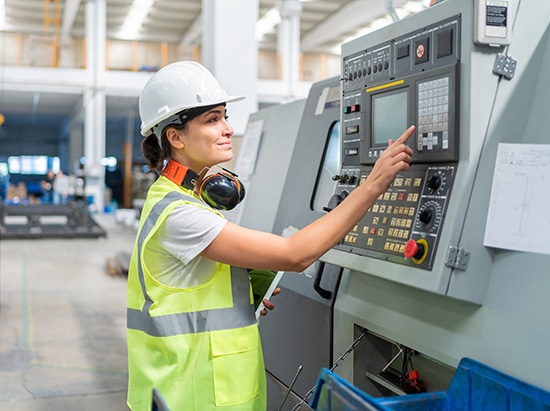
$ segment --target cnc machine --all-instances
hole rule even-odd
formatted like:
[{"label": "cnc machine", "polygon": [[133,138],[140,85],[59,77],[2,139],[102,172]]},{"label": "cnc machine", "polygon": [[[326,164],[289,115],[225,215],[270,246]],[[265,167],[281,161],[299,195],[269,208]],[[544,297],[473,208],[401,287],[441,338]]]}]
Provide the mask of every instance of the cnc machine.
[{"label": "cnc machine", "polygon": [[546,292],[550,285],[550,254],[544,235],[550,227],[550,220],[543,204],[549,200],[550,89],[545,75],[550,72],[550,3],[543,1],[478,1],[446,0],[420,13],[342,45],[342,159],[337,188],[328,208],[335,208],[356,187],[364,181],[390,138],[396,139],[411,123],[418,128],[409,143],[414,151],[411,169],[399,174],[386,194],[381,195],[356,227],[320,260],[344,269],[335,305],[334,324],[334,357],[346,351],[355,339],[361,340],[350,360],[334,371],[368,393],[381,396],[445,389],[460,358],[468,356],[542,388],[550,389],[546,375],[550,359],[539,350],[550,337],[550,324]]}]

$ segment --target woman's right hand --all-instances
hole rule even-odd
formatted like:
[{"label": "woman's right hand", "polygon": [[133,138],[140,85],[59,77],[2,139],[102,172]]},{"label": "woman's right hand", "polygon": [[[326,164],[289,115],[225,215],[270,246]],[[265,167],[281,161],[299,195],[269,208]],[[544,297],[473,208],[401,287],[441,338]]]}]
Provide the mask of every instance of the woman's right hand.
[{"label": "woman's right hand", "polygon": [[416,131],[416,126],[411,126],[395,141],[389,139],[388,147],[384,150],[375,164],[366,181],[372,187],[379,191],[380,194],[384,193],[389,188],[398,172],[408,169],[412,160],[413,149],[406,145],[409,138]]}]

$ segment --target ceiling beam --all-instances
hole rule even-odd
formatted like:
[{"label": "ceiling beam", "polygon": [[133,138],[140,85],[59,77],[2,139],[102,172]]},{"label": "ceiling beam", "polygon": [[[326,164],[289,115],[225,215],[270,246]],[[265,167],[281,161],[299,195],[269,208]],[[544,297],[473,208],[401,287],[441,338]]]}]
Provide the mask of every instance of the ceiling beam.
[{"label": "ceiling beam", "polygon": [[184,34],[179,44],[181,46],[192,46],[200,44],[202,39],[202,13],[200,13],[191,24]]},{"label": "ceiling beam", "polygon": [[63,14],[62,18],[61,37],[70,37],[71,32],[79,6],[80,6],[80,0],[66,0],[64,6]]},{"label": "ceiling beam", "polygon": [[[386,6],[386,1],[376,0],[358,0],[350,2],[332,14],[326,19],[301,38],[301,46],[302,50],[307,50],[314,49],[333,39],[363,28],[375,20],[388,14]],[[399,7],[407,3],[408,0],[393,0],[394,7]]]}]

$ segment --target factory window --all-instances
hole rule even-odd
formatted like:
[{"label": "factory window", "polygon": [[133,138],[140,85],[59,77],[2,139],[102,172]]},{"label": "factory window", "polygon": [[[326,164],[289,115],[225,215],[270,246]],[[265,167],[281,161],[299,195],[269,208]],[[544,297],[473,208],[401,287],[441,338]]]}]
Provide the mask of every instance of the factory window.
[{"label": "factory window", "polygon": [[340,165],[340,121],[338,120],[331,124],[327,134],[327,139],[325,144],[325,148],[321,165],[316,182],[315,190],[313,196],[312,207],[314,211],[324,211],[323,207],[327,206],[328,202],[335,191],[337,182],[331,178],[338,174]]}]

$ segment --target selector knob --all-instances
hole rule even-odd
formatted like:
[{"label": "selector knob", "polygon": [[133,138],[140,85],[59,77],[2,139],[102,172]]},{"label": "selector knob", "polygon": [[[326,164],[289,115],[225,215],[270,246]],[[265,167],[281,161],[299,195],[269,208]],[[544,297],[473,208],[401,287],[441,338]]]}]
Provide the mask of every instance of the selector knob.
[{"label": "selector knob", "polygon": [[324,211],[329,212],[331,211],[341,203],[349,194],[349,192],[345,190],[342,191],[342,192],[334,194],[330,199],[328,205],[324,207],[323,208]]},{"label": "selector knob", "polygon": [[342,184],[354,184],[356,181],[356,176],[351,176],[347,174],[343,174],[341,175],[336,175],[331,178],[333,179],[331,180],[340,182]]},{"label": "selector knob", "polygon": [[437,191],[441,186],[442,181],[440,176],[436,175],[432,175],[428,180],[427,182],[427,186],[433,191]]},{"label": "selector knob", "polygon": [[429,209],[424,209],[420,214],[418,218],[422,223],[427,224],[432,220],[433,216],[433,214],[431,210]]}]

